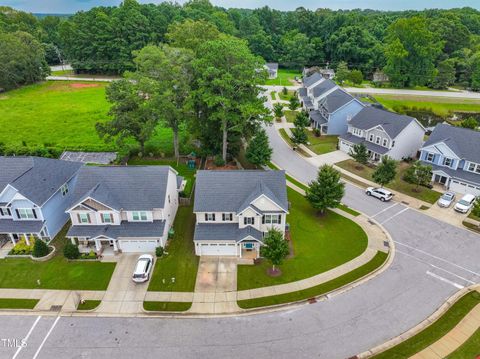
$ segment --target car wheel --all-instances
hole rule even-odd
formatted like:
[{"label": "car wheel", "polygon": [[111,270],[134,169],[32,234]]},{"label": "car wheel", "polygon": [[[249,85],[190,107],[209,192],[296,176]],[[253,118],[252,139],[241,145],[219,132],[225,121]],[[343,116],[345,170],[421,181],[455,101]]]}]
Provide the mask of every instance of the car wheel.
[{"label": "car wheel", "polygon": [[369,191],[366,192],[367,196],[371,196],[371,192]]},{"label": "car wheel", "polygon": [[383,202],[385,202],[385,198],[383,197],[382,197],[379,199]]}]

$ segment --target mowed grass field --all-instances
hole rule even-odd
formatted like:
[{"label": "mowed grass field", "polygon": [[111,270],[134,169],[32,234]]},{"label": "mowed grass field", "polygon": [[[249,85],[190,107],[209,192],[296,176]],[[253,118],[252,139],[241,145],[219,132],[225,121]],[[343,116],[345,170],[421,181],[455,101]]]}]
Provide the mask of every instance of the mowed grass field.
[{"label": "mowed grass field", "polygon": [[[7,148],[24,146],[29,147],[58,147],[62,149],[95,151],[116,150],[115,143],[105,143],[98,135],[95,129],[95,123],[108,120],[108,113],[110,106],[105,96],[106,83],[48,81],[0,94],[0,140]],[[147,145],[147,149],[152,148],[167,154],[173,153],[172,134],[171,130],[159,126],[157,133]]]}]

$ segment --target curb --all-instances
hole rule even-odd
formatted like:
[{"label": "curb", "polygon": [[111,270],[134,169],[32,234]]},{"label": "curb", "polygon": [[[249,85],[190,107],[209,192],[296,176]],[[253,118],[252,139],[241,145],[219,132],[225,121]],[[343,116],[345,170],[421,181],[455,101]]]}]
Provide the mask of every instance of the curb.
[{"label": "curb", "polygon": [[357,355],[358,359],[368,358],[386,351],[420,333],[442,317],[452,306],[466,294],[476,290],[478,283],[460,290],[447,299],[438,309],[427,318],[414,327],[382,344]]}]

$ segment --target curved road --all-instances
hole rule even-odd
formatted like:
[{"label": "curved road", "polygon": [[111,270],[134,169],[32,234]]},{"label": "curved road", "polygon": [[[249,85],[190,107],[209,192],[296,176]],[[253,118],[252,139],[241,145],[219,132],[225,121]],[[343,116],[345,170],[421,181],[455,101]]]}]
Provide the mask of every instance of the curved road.
[{"label": "curved road", "polygon": [[[399,203],[384,203],[365,196],[363,191],[352,185],[347,185],[344,203],[373,217],[385,226],[396,243],[396,254],[393,264],[384,272],[367,283],[328,300],[280,312],[237,317],[193,319],[62,317],[56,322],[54,317],[42,317],[31,331],[27,347],[19,351],[17,358],[39,358],[104,357],[127,358],[134,357],[155,358],[241,358],[253,356],[260,358],[347,358],[376,346],[416,325],[432,313],[450,296],[463,287],[480,281],[480,236],[436,220]],[[316,168],[301,158],[288,147],[272,127],[268,131],[274,151],[274,161],[301,180],[308,181],[315,176]],[[35,323],[38,317],[26,316],[0,316],[0,338],[23,338]],[[17,349],[0,347],[0,358],[12,358]]]}]

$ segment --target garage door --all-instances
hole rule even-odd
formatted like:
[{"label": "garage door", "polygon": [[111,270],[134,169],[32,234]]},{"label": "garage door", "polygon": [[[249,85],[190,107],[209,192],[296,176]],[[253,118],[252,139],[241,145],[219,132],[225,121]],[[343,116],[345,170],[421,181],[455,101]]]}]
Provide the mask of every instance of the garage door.
[{"label": "garage door", "polygon": [[347,143],[343,141],[340,141],[340,144],[339,149],[344,152],[348,154],[350,152],[351,148],[351,146]]},{"label": "garage door", "polygon": [[450,188],[451,190],[462,194],[472,194],[476,196],[480,196],[480,187],[454,180],[451,181]]},{"label": "garage door", "polygon": [[119,240],[119,247],[123,252],[128,253],[137,253],[154,252],[156,247],[160,245],[157,240]]},{"label": "garage door", "polygon": [[201,255],[212,256],[237,256],[237,250],[235,244],[201,244],[200,247],[200,251]]}]

